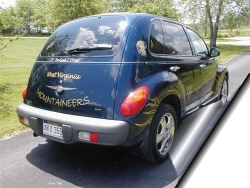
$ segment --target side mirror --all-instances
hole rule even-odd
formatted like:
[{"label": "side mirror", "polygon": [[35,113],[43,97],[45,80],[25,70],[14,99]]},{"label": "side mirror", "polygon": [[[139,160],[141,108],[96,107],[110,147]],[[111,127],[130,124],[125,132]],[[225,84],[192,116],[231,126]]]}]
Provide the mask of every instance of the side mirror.
[{"label": "side mirror", "polygon": [[216,48],[211,48],[210,50],[210,54],[212,57],[216,57],[220,55],[220,50]]}]

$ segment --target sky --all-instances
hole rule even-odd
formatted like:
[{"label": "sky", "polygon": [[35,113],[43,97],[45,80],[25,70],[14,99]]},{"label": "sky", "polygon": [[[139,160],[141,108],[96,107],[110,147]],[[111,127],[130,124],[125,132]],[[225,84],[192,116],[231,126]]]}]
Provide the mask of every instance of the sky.
[{"label": "sky", "polygon": [[12,5],[12,6],[15,5],[15,1],[17,0],[0,0],[0,7],[5,8],[6,8]]}]

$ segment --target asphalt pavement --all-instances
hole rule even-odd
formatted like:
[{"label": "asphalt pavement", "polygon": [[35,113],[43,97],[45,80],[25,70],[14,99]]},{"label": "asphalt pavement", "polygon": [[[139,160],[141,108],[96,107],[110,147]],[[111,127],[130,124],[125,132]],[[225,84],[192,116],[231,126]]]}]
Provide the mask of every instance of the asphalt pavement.
[{"label": "asphalt pavement", "polygon": [[[205,114],[212,116],[218,112],[223,114],[223,108],[217,108],[216,104],[207,107],[192,115],[183,122],[177,132],[175,141],[168,160],[162,164],[154,164],[133,156],[126,150],[122,149],[81,144],[73,145],[66,145],[47,140],[41,137],[33,137],[31,131],[26,132],[9,139],[0,141],[0,187],[8,188],[17,187],[24,188],[33,187],[156,187],[175,187],[179,180],[190,164],[209,133],[210,133],[214,125],[206,126],[206,131],[199,142],[193,142],[194,135],[198,133],[197,130],[201,132],[204,128],[198,127],[202,120],[201,116]],[[236,92],[250,71],[250,52],[248,52],[230,61],[226,65],[229,70],[229,90],[230,98]],[[183,132],[188,132],[189,137],[182,139]],[[193,150],[186,151],[191,144]],[[203,121],[208,122],[206,117]],[[187,147],[179,147],[184,145]]]}]

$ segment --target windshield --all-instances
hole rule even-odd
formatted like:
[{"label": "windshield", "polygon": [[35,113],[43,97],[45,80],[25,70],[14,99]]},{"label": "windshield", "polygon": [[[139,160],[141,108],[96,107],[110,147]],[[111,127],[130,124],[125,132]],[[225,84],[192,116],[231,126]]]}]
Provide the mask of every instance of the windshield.
[{"label": "windshield", "polygon": [[[40,56],[93,56],[114,55],[118,51],[119,45],[122,39],[126,25],[126,19],[121,16],[97,16],[93,17],[89,17],[72,21],[63,25],[56,30],[51,36],[48,40],[43,49]],[[75,53],[71,53],[73,48],[74,52]]]}]

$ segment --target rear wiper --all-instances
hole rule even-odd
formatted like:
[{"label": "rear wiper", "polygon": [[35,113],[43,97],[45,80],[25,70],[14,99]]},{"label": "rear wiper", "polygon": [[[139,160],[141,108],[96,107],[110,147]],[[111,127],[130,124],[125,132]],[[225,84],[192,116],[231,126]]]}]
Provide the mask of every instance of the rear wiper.
[{"label": "rear wiper", "polygon": [[86,53],[87,53],[91,51],[98,50],[103,50],[112,49],[113,46],[110,44],[94,44],[90,46],[80,46],[76,48],[71,49],[67,51],[70,54]]}]

